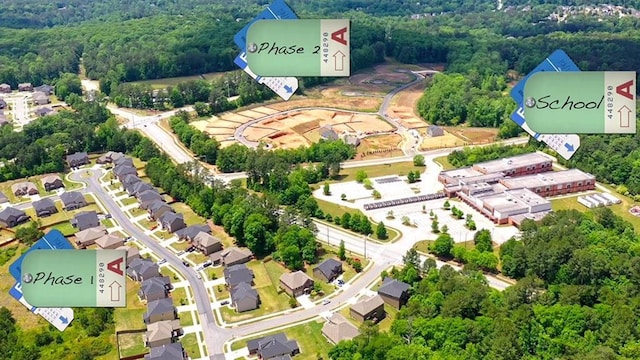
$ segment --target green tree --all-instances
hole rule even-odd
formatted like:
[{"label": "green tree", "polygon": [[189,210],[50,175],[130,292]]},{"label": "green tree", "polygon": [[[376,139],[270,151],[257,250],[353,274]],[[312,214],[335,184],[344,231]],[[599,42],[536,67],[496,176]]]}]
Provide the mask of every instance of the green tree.
[{"label": "green tree", "polygon": [[414,166],[418,166],[420,167],[425,166],[425,159],[423,155],[419,154],[413,157],[413,162]]},{"label": "green tree", "polygon": [[449,257],[453,254],[451,252],[454,245],[454,241],[450,235],[446,233],[441,233],[430,247],[431,252],[438,256],[443,257]]},{"label": "green tree", "polygon": [[17,229],[15,234],[15,238],[19,241],[23,243],[28,246],[32,245],[33,243],[44,236],[44,232],[40,230],[38,222],[32,221],[27,225],[22,226]]},{"label": "green tree", "polygon": [[434,218],[432,221],[431,225],[432,233],[439,233],[440,231],[439,224],[438,220]]},{"label": "green tree", "polygon": [[55,83],[55,95],[61,100],[66,100],[69,95],[72,94],[82,95],[82,88],[81,81],[78,75],[71,73],[63,73],[60,77]]},{"label": "green tree", "polygon": [[363,170],[358,170],[356,173],[356,180],[358,183],[362,183],[364,180],[368,178],[368,177],[367,173]]},{"label": "green tree", "polygon": [[474,236],[474,240],[475,248],[480,252],[493,252],[493,246],[492,242],[491,233],[488,229],[483,229],[476,232]]},{"label": "green tree", "polygon": [[451,207],[449,200],[445,200],[444,205],[443,203],[443,207],[445,210],[449,210]]},{"label": "green tree", "polygon": [[325,182],[323,186],[323,194],[326,196],[332,195],[331,194],[329,183]]},{"label": "green tree", "polygon": [[376,227],[376,234],[377,238],[381,240],[385,240],[388,239],[388,233],[385,226],[383,222],[382,221],[378,223]]},{"label": "green tree", "polygon": [[340,243],[338,252],[338,256],[340,260],[344,261],[346,258],[346,252],[344,240],[341,240]]}]

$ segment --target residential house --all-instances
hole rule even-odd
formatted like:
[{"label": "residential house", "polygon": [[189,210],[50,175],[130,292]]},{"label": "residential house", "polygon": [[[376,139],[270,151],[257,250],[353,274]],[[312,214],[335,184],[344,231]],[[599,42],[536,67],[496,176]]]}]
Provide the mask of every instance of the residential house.
[{"label": "residential house", "polygon": [[40,217],[44,217],[49,216],[58,212],[58,210],[55,205],[54,201],[50,198],[43,198],[43,199],[33,202],[33,206],[37,216]]},{"label": "residential house", "polygon": [[6,109],[8,106],[7,102],[2,98],[0,98],[0,109]]},{"label": "residential house", "polygon": [[162,228],[170,233],[172,233],[178,230],[182,229],[186,227],[183,216],[181,213],[170,212],[166,212],[159,218],[159,222]]},{"label": "residential house", "polygon": [[164,213],[169,212],[173,212],[173,209],[167,204],[163,201],[162,200],[158,200],[153,202],[152,202],[147,209],[151,218],[155,220],[159,219]]},{"label": "residential house", "polygon": [[0,85],[0,93],[11,93],[12,91],[11,86],[9,84],[3,83],[1,84]]},{"label": "residential house", "polygon": [[333,130],[331,126],[327,125],[322,127],[319,130],[320,137],[325,140],[337,140],[339,137],[337,133]]},{"label": "residential house", "polygon": [[254,274],[252,270],[248,269],[245,264],[238,264],[226,267],[223,271],[225,282],[228,287],[232,287],[241,283],[247,283],[252,285],[253,283]]},{"label": "residential house", "polygon": [[431,137],[435,137],[442,136],[444,135],[444,131],[440,126],[434,125],[429,125],[427,128],[427,135]]},{"label": "residential house", "polygon": [[16,226],[29,220],[31,218],[23,211],[13,207],[8,207],[1,211],[0,212],[0,225],[6,228],[11,228]]},{"label": "residential house", "polygon": [[259,308],[260,300],[258,292],[252,288],[250,284],[245,282],[243,282],[234,286],[230,289],[231,305],[235,308],[237,312],[241,312],[253,310]]},{"label": "residential house", "polygon": [[215,252],[222,251],[222,244],[220,240],[216,237],[206,232],[199,232],[194,239],[193,244],[198,249],[205,255],[209,255]]},{"label": "residential house", "polygon": [[42,107],[37,109],[33,112],[37,115],[35,116],[41,117],[49,115],[54,115],[55,113],[55,111],[50,107]]},{"label": "residential house", "polygon": [[124,239],[120,236],[113,233],[109,233],[97,239],[95,242],[101,249],[116,249],[124,245]]},{"label": "residential house", "polygon": [[140,288],[138,292],[138,295],[141,300],[147,302],[165,298],[168,297],[169,293],[173,288],[170,281],[169,277],[152,277],[154,278],[147,279],[141,282]]},{"label": "residential house", "polygon": [[130,174],[137,175],[137,169],[134,167],[130,165],[126,164],[122,165],[118,165],[113,168],[113,173],[116,177],[118,180],[122,182],[125,176]]},{"label": "residential house", "polygon": [[71,221],[71,225],[81,231],[90,228],[99,226],[100,224],[96,211],[84,211],[78,213],[73,217]]},{"label": "residential house", "polygon": [[383,298],[384,302],[397,309],[399,309],[406,304],[408,300],[410,295],[409,293],[410,285],[406,283],[387,277],[383,281],[382,285],[378,290],[378,294]]},{"label": "residential house", "polygon": [[299,346],[295,340],[289,340],[284,333],[278,333],[276,334],[247,341],[247,348],[250,355],[257,355],[260,359],[269,360],[285,355],[294,356],[300,352]]},{"label": "residential house", "polygon": [[228,266],[245,263],[249,261],[253,257],[253,253],[247,248],[230,247],[230,248],[223,250],[221,254],[222,259],[222,263],[226,266]]},{"label": "residential house", "polygon": [[342,262],[339,261],[333,258],[328,258],[313,269],[313,275],[327,282],[331,282],[337,278],[343,271]]},{"label": "residential house", "polygon": [[68,164],[68,166],[72,168],[81,166],[90,163],[89,157],[87,153],[85,152],[77,152],[73,154],[67,155],[66,160]]},{"label": "residential house", "polygon": [[151,347],[149,353],[144,355],[144,360],[188,360],[189,358],[181,343],[176,341],[175,343],[167,344],[155,347]]},{"label": "residential house", "polygon": [[201,232],[205,232],[209,234],[211,233],[211,228],[206,224],[198,224],[194,225],[187,226],[187,227],[176,232],[179,240],[183,241],[193,242],[196,236]]},{"label": "residential house", "polygon": [[[132,195],[132,189],[133,185],[142,181],[137,175],[138,174],[129,174],[124,176],[121,182],[123,188],[127,191],[129,195]],[[128,190],[131,188],[131,191]]]},{"label": "residential house", "polygon": [[45,190],[46,191],[51,191],[59,188],[64,187],[64,185],[63,181],[60,177],[60,176],[56,174],[51,174],[53,175],[48,175],[42,178],[42,183]]},{"label": "residential house", "polygon": [[145,346],[152,348],[177,342],[179,337],[183,334],[182,328],[179,320],[175,320],[159,321],[148,325],[144,338]]},{"label": "residential house", "polygon": [[0,192],[0,204],[6,203],[10,201],[9,200],[8,198],[4,193]]},{"label": "residential house", "polygon": [[95,244],[95,241],[106,234],[107,234],[107,230],[104,225],[100,225],[100,226],[88,228],[84,230],[80,231],[75,234],[76,240],[76,244],[81,248],[85,248],[91,245]]},{"label": "residential house", "polygon": [[127,252],[127,258],[126,262],[127,264],[131,263],[134,259],[139,259],[140,257],[140,253],[138,247],[134,246],[121,246],[116,249],[118,250],[126,250]]},{"label": "residential house", "polygon": [[34,92],[32,96],[33,102],[36,105],[45,105],[50,103],[51,101],[49,97],[49,96],[42,92],[36,91],[38,92]]},{"label": "residential house", "polygon": [[48,96],[54,94],[54,87],[46,84],[43,84],[43,85],[35,87],[34,86],[34,91],[43,93]]},{"label": "residential house", "polygon": [[143,315],[143,319],[145,324],[150,324],[158,321],[173,320],[178,319],[177,311],[175,307],[171,298],[166,298],[147,302],[147,311]]},{"label": "residential house", "polygon": [[134,167],[133,159],[131,157],[123,156],[122,157],[118,157],[118,158],[113,160],[113,162],[115,166],[124,165],[128,165]]},{"label": "residential house", "polygon": [[16,183],[11,186],[12,191],[15,196],[28,196],[40,194],[37,187],[34,183],[30,182],[18,182],[20,183]]},{"label": "residential house", "polygon": [[88,205],[88,204],[83,194],[77,191],[68,191],[70,192],[65,192],[60,195],[60,199],[63,201],[64,209],[68,211],[78,209]]},{"label": "residential house", "polygon": [[141,259],[136,259],[130,263],[127,270],[127,274],[132,280],[136,281],[141,282],[147,279],[160,276],[159,265],[148,259]]},{"label": "residential house", "polygon": [[376,295],[374,296],[363,296],[358,302],[351,306],[350,311],[350,315],[352,318],[362,322],[370,320],[376,323],[381,320],[385,317],[384,305],[384,301],[380,295]]},{"label": "residential house", "polygon": [[343,340],[349,340],[359,335],[359,330],[349,321],[343,316],[340,313],[336,312],[328,319],[323,326],[321,332],[332,344],[336,344]]},{"label": "residential house", "polygon": [[304,294],[308,294],[313,288],[314,284],[314,280],[310,278],[307,274],[300,270],[294,272],[288,273],[284,273],[280,278],[279,282],[281,287],[285,292],[291,296],[296,297]]},{"label": "residential house", "polygon": [[135,183],[131,189],[132,191],[128,194],[136,197],[141,193],[149,190],[153,190],[154,188],[151,184],[141,181],[136,183]]},{"label": "residential house", "polygon": [[158,191],[154,189],[152,190],[148,190],[143,192],[138,195],[138,200],[140,207],[141,208],[147,210],[152,203],[156,201],[162,201],[162,196],[157,192]]},{"label": "residential house", "polygon": [[99,157],[96,162],[99,164],[103,164],[112,163],[118,159],[125,156],[124,155],[123,153],[119,152],[108,151],[108,152]]},{"label": "residential house", "polygon": [[22,83],[18,84],[18,91],[33,91],[33,85],[30,83]]},{"label": "residential house", "polygon": [[211,263],[211,264],[216,266],[221,264],[222,262],[222,256],[223,250],[222,250],[209,254],[209,260]]}]

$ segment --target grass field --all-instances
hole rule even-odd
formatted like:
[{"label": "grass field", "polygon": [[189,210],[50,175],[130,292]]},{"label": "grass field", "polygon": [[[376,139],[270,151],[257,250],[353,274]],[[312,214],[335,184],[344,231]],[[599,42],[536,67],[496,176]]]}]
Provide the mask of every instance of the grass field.
[{"label": "grass field", "polygon": [[182,213],[184,217],[184,221],[187,226],[198,224],[201,224],[205,223],[205,219],[194,212],[190,207],[185,204],[181,202],[177,202],[170,205],[175,211],[177,213]]},{"label": "grass field", "polygon": [[424,171],[424,167],[418,167],[414,166],[412,160],[407,162],[403,162],[370,166],[345,169],[341,169],[338,181],[355,181],[357,172],[362,170],[365,171],[369,178],[392,175],[397,175],[402,176],[406,175],[409,171],[413,171],[417,170],[421,172]]},{"label": "grass field", "polygon": [[207,74],[188,76],[178,77],[148,80],[137,81],[131,83],[138,84],[149,84],[154,89],[161,89],[166,88],[170,86],[175,86],[180,83],[195,80],[206,80],[210,81],[218,77],[223,75],[225,73],[205,73]]},{"label": "grass field", "polygon": [[183,305],[180,301],[185,302],[187,301],[187,297],[186,290],[183,288],[176,288],[171,292],[171,296],[173,300],[173,302],[175,306],[179,306]]},{"label": "grass field", "polygon": [[137,199],[134,197],[128,197],[130,198],[125,198],[119,201],[121,202],[123,206],[126,206],[138,203]]},{"label": "grass field", "polygon": [[321,331],[324,321],[311,321],[303,324],[276,331],[256,337],[244,339],[231,344],[231,349],[236,350],[246,347],[248,340],[270,335],[283,331],[290,340],[296,340],[300,349],[300,354],[295,356],[295,360],[307,360],[328,359],[328,351],[333,347],[322,334]]},{"label": "grass field", "polygon": [[147,328],[143,321],[143,314],[146,310],[146,305],[140,301],[137,293],[140,288],[140,284],[131,280],[127,279],[127,304],[126,308],[116,308],[115,310],[114,317],[116,325],[116,331],[140,329]]},{"label": "grass field", "polygon": [[[609,206],[615,215],[616,214],[633,225],[636,233],[640,233],[640,217],[637,217],[629,213],[629,209],[636,204],[629,198],[617,193],[612,192],[614,196],[621,200],[621,204],[617,204]],[[553,211],[574,209],[583,212],[588,211],[588,209],[577,201],[578,196],[573,196],[571,197],[567,197],[556,199],[550,199]]]},{"label": "grass field", "polygon": [[437,157],[433,160],[437,163],[440,164],[443,168],[443,170],[448,170],[455,169],[455,167],[449,163],[448,158],[447,156],[440,156],[442,157]]},{"label": "grass field", "polygon": [[200,350],[198,346],[197,337],[197,333],[193,333],[183,336],[180,340],[188,355],[191,359],[201,358],[201,354]]},{"label": "grass field", "polygon": [[145,332],[141,332],[137,333],[118,334],[118,342],[120,350],[120,357],[125,357],[142,354],[145,354],[149,352],[149,348],[145,347],[144,340],[144,336]]}]

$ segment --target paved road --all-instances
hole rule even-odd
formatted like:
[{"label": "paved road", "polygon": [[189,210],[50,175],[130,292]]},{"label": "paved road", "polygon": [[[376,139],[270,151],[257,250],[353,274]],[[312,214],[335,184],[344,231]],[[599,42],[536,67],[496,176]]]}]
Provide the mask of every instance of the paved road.
[{"label": "paved road", "polygon": [[171,251],[163,247],[156,241],[147,236],[139,227],[134,224],[120,208],[113,199],[100,184],[98,179],[101,175],[101,170],[89,169],[91,177],[84,177],[80,176],[86,171],[74,172],[70,177],[71,180],[82,182],[86,184],[86,191],[94,194],[99,199],[106,209],[123,229],[126,232],[143,243],[157,255],[164,258],[180,272],[188,281],[193,291],[203,330],[205,343],[209,352],[212,352],[221,348],[220,344],[224,341],[217,332],[211,330],[217,328],[211,308],[210,304],[211,302],[205,287],[201,280],[197,278],[196,273],[192,268],[184,268],[180,259]]}]

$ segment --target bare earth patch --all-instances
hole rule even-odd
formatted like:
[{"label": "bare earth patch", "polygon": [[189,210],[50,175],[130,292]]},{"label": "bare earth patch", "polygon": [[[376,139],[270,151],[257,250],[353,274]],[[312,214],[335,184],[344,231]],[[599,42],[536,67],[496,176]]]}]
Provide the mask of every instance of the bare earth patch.
[{"label": "bare earth patch", "polygon": [[494,128],[483,128],[461,127],[445,127],[444,130],[451,133],[467,142],[471,144],[478,144],[487,143],[495,141],[498,133],[498,129]]},{"label": "bare earth patch", "polygon": [[403,154],[401,150],[399,150],[399,145],[402,140],[402,136],[395,134],[382,135],[372,136],[362,139],[358,148],[358,153],[355,159],[371,159],[388,157],[399,156]]}]

